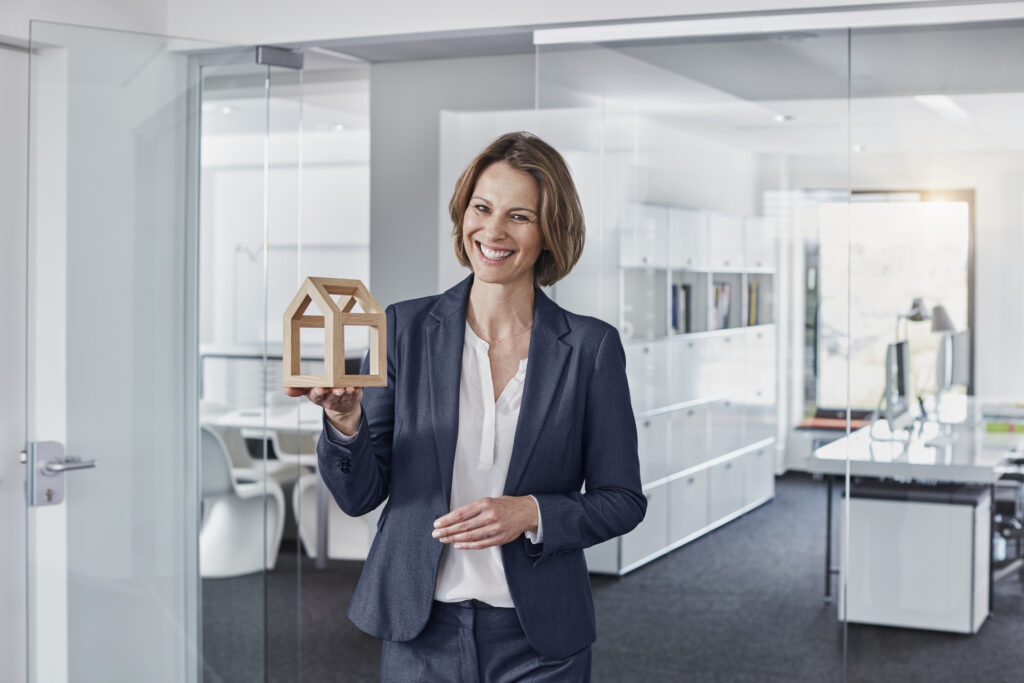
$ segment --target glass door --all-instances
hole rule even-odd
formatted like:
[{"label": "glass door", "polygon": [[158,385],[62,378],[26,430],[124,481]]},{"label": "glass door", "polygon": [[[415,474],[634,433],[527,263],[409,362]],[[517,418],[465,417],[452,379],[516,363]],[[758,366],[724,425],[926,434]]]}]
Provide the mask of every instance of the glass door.
[{"label": "glass door", "polygon": [[[196,681],[202,671],[199,530],[209,506],[200,502],[211,479],[201,452],[209,452],[199,426],[197,253],[199,95],[203,70],[253,61],[255,51],[166,37],[35,22],[31,27],[26,423],[27,516],[28,676],[29,681]],[[263,611],[257,606],[248,627],[262,648]],[[262,528],[265,487],[256,483],[257,526]],[[247,198],[259,218],[265,206],[263,195]],[[258,663],[255,678],[262,677],[262,649],[250,654]],[[261,605],[262,589],[249,603]]]}]

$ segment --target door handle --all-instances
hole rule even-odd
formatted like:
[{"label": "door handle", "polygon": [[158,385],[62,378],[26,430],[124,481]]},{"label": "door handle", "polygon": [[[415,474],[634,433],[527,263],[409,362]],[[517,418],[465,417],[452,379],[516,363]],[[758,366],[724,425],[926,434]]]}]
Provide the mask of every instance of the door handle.
[{"label": "door handle", "polygon": [[68,471],[87,469],[96,467],[96,460],[83,460],[73,457],[66,457],[63,461],[55,460],[51,460],[45,463],[41,468],[43,475],[52,476]]},{"label": "door handle", "polygon": [[52,441],[46,442],[30,442],[26,455],[27,491],[29,495],[29,505],[34,506],[56,505],[63,501],[65,492],[64,473],[70,471],[93,468],[97,466],[96,460],[85,460],[71,456],[65,457],[63,444]]}]

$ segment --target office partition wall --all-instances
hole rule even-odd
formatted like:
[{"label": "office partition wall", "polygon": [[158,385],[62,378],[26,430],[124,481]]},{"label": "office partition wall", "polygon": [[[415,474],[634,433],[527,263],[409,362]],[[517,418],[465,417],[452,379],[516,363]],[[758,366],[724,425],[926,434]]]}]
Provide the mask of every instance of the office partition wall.
[{"label": "office partition wall", "polygon": [[[698,566],[706,541],[745,519],[782,511],[757,507],[772,498],[775,471],[808,469],[820,482],[820,513],[777,531],[776,545],[794,550],[793,533],[816,545],[812,570],[793,553],[775,561],[782,574],[753,564],[717,568],[717,579],[757,610],[761,624],[726,619],[732,657],[712,659],[709,648],[672,647],[672,629],[648,632],[650,676],[657,677],[659,647],[685,672],[798,680],[877,680],[929,671],[964,679],[988,670],[997,678],[1020,667],[1018,648],[998,648],[1020,623],[1016,547],[1020,484],[998,479],[1013,438],[992,431],[1012,431],[1024,368],[1014,346],[1021,335],[1019,316],[1003,315],[1019,289],[1022,215],[1020,117],[1021,26],[1015,22],[930,26],[820,30],[803,20],[800,29],[752,35],[678,35],[650,30],[651,39],[574,37],[571,30],[538,35],[538,131],[566,153],[581,190],[588,222],[588,242],[581,264],[553,293],[562,304],[614,323],[625,341],[649,511],[642,527],[587,554],[592,572],[633,575],[666,554],[681,553],[680,567]],[[913,431],[885,434],[884,420],[885,348],[894,339],[909,339],[912,354],[896,380],[912,406]],[[966,330],[973,341],[957,386],[935,399],[939,336]],[[685,614],[701,615],[701,574],[683,574],[662,588]],[[818,603],[765,605],[774,596],[816,590]],[[597,642],[594,675],[617,659]],[[766,448],[777,456],[775,467],[758,469],[757,453]],[[814,624],[795,644],[791,625],[800,618]],[[935,629],[978,633],[952,644]],[[878,496],[901,497],[907,504],[871,507]],[[953,329],[932,325],[942,304]],[[768,538],[750,552],[766,558],[774,544]],[[703,623],[696,617],[681,630],[700,635]],[[595,591],[616,589],[596,580]],[[794,656],[808,646],[813,657]]]},{"label": "office partition wall", "polygon": [[[885,347],[897,338],[908,341],[911,353],[904,380],[915,418],[913,430],[898,434],[895,448],[875,438],[874,453],[918,468],[911,477],[895,478],[893,472],[874,472],[899,483],[899,501],[876,489],[876,478],[853,485],[848,518],[840,535],[849,547],[844,598],[849,625],[848,678],[861,681],[876,672],[879,642],[907,654],[899,668],[910,676],[1013,679],[1024,665],[1021,649],[999,645],[1016,640],[1024,615],[1020,601],[1022,575],[1017,570],[1020,482],[1007,458],[1020,439],[998,428],[1014,429],[1005,407],[1022,396],[1024,365],[1019,349],[1023,328],[1019,315],[1008,315],[1024,286],[1018,263],[1024,251],[1024,141],[1018,123],[1024,115],[1024,23],[1016,22],[852,30],[850,40],[850,183],[857,192],[848,208],[850,349],[842,361],[851,380],[850,403],[877,403],[884,381],[881,370]],[[973,354],[961,354],[957,385],[941,392],[937,384],[937,353],[942,337],[966,330]],[[923,298],[923,316],[910,312],[915,298]],[[850,458],[862,458],[864,448],[850,445]],[[948,632],[974,633],[956,638]],[[965,462],[975,470],[958,471]],[[935,312],[942,305],[947,319]]]},{"label": "office partition wall", "polygon": [[[699,565],[705,538],[774,500],[776,471],[782,471],[787,433],[803,418],[801,379],[793,369],[802,369],[804,253],[816,235],[822,198],[846,199],[848,37],[845,30],[538,46],[538,132],[565,153],[580,189],[589,227],[583,258],[571,275],[554,287],[555,299],[569,308],[615,324],[625,345],[648,513],[638,529],[587,551],[591,572],[632,576],[668,553],[682,553]],[[791,652],[794,646],[780,625],[794,619],[814,619],[833,642],[838,656],[791,661],[790,680],[842,676],[842,625],[827,617],[820,603],[820,566],[775,556],[771,566],[758,566],[792,538],[781,528],[727,566],[716,567],[713,575],[678,576],[678,584],[662,587],[683,615],[701,612],[700,586],[724,586],[733,599],[758,602],[780,626],[727,618],[732,657],[724,660],[718,648],[688,648],[680,642],[672,661],[677,670],[699,676],[770,676],[779,671],[778,660],[758,658],[757,651]],[[824,165],[844,181],[833,185],[795,184],[789,169],[807,158]],[[647,632],[652,651],[672,647],[675,631]],[[597,642],[595,677],[615,660]],[[636,660],[654,678],[664,665],[653,657]],[[802,586],[807,592],[798,602],[781,598]],[[699,622],[686,629],[699,634]]]}]

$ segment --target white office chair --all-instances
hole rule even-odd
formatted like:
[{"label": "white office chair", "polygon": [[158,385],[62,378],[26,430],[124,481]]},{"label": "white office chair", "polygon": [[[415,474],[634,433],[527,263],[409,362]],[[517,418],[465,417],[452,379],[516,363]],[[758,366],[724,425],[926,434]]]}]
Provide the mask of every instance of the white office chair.
[{"label": "white office chair", "polygon": [[317,467],[317,458],[316,447],[319,435],[303,434],[290,430],[270,430],[270,437],[277,459],[294,467],[296,465],[313,468]]},{"label": "white office chair", "polygon": [[232,470],[229,452],[224,440],[214,429],[205,426],[201,427],[201,485],[203,509],[200,536],[200,575],[205,578],[236,576],[274,569],[283,533],[285,516],[285,501],[281,486],[272,479],[249,475],[247,480],[243,480]]},{"label": "white office chair", "polygon": [[264,460],[252,457],[241,430],[236,427],[231,427],[215,424],[215,418],[228,412],[227,407],[205,400],[200,400],[200,418],[203,425],[217,432],[226,445],[236,478],[261,478],[264,473],[279,484],[287,491],[292,483],[296,481],[301,473],[292,461]]},{"label": "white office chair", "polygon": [[[344,513],[331,498],[328,502],[328,558],[334,559],[365,560],[376,531],[376,523],[379,518],[382,506],[360,517],[352,517]],[[316,500],[319,475],[313,472],[300,478],[293,490],[292,502],[299,529],[299,536],[308,556],[317,558],[317,519]]]}]

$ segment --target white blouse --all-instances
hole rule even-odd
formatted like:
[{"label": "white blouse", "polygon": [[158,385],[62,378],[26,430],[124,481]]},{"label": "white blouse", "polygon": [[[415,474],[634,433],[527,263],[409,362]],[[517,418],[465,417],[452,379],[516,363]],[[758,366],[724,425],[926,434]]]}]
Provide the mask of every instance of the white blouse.
[{"label": "white blouse", "polygon": [[[488,352],[489,344],[477,336],[467,322],[463,349],[459,401],[459,421],[455,455],[450,506],[450,511],[484,497],[497,497],[503,495],[522,398],[527,364],[527,359],[522,360],[515,375],[508,383],[495,402]],[[435,599],[444,603],[475,599],[497,607],[514,607],[505,576],[499,545],[477,550],[459,550],[449,543],[443,550],[435,591]]]},{"label": "white blouse", "polygon": [[[503,494],[522,400],[528,358],[522,360],[514,377],[509,381],[496,401],[489,363],[489,344],[475,334],[467,322],[463,350],[459,399],[459,416],[450,505],[450,511],[484,497],[498,497]],[[434,596],[440,602],[456,602],[475,599],[496,607],[514,607],[506,580],[499,546],[473,550],[456,549],[450,543],[443,548]],[[543,534],[538,507],[538,534],[527,531],[526,536],[532,543],[541,543]],[[343,443],[352,441],[356,436],[345,436],[325,421],[333,436]]]}]

